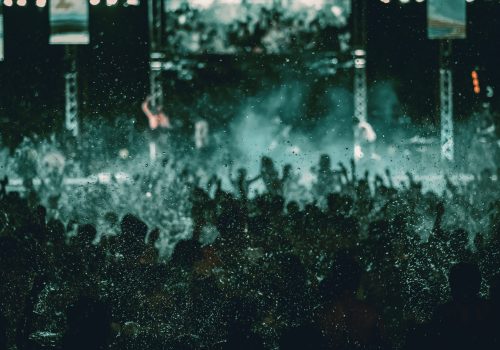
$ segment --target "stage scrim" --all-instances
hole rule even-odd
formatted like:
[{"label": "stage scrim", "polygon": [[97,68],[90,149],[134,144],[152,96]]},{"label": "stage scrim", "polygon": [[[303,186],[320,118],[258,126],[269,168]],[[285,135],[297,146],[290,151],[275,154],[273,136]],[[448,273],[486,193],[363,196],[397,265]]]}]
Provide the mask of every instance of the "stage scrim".
[{"label": "stage scrim", "polygon": [[89,5],[87,0],[54,0],[50,2],[50,23],[51,29],[50,44],[62,44],[66,45],[83,44],[88,44],[89,40],[88,21]]},{"label": "stage scrim", "polygon": [[466,36],[466,4],[465,0],[428,0],[428,35],[429,39],[464,39]]},{"label": "stage scrim", "polygon": [[166,32],[168,49],[177,54],[227,54],[250,53],[279,54],[303,51],[337,51],[343,38],[339,38],[339,28],[346,27],[351,10],[350,0],[284,0],[280,2],[271,0],[244,1],[238,0],[175,0],[166,2]]},{"label": "stage scrim", "polygon": [[[209,122],[212,131],[218,127],[225,128],[230,121],[238,117],[252,105],[254,120],[266,119],[265,123],[276,117],[286,124],[305,128],[319,125],[316,121],[326,118],[332,114],[333,105],[342,100],[343,112],[337,113],[338,123],[346,126],[346,133],[350,131],[351,104],[347,91],[351,83],[349,64],[352,60],[348,25],[351,13],[351,0],[293,0],[275,1],[271,0],[251,1],[227,0],[174,0],[164,2],[165,12],[166,63],[163,78],[168,92],[164,108],[183,114],[187,121],[194,115]],[[331,92],[334,88],[343,92],[336,95]],[[258,99],[261,103],[254,103],[253,99]]]}]

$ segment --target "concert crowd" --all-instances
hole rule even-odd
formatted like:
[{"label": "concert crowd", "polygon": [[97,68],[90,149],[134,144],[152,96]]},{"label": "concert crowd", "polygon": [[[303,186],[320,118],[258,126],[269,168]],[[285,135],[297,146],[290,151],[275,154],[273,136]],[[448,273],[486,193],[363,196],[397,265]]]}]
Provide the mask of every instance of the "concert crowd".
[{"label": "concert crowd", "polygon": [[[500,324],[500,187],[496,170],[483,170],[470,182],[454,182],[447,178],[443,193],[425,192],[422,184],[409,175],[404,185],[396,186],[388,169],[384,175],[357,174],[355,162],[334,169],[328,155],[322,155],[315,169],[316,179],[308,194],[297,197],[299,185],[290,164],[280,170],[270,157],[262,157],[260,174],[250,174],[242,167],[231,174],[232,191],[223,189],[220,178],[214,175],[204,187],[190,176],[181,175],[193,225],[191,238],[179,241],[169,257],[159,253],[160,228],[149,227],[134,212],[121,217],[111,208],[85,220],[61,221],[39,202],[36,193],[7,191],[7,180],[2,181],[0,196],[0,349],[383,349],[498,349]],[[251,185],[259,181],[266,190],[256,195],[251,192]],[[98,220],[106,223],[103,233],[96,230]]]}]

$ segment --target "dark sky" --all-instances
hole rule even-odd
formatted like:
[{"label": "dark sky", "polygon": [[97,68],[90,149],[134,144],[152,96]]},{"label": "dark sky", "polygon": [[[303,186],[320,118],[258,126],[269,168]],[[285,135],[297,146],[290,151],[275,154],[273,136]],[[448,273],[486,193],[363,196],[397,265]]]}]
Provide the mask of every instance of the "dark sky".
[{"label": "dark sky", "polygon": [[[33,0],[25,7],[4,7],[6,61],[0,64],[0,126],[5,133],[10,129],[35,130],[43,123],[60,129],[64,104],[63,83],[63,47],[48,45],[49,26],[47,8],[41,9],[35,7]],[[78,51],[82,109],[86,115],[114,115],[118,113],[139,113],[137,102],[145,97],[148,85],[147,68],[147,12],[143,0],[139,7],[107,6],[90,6],[90,25],[91,45],[79,47]],[[389,6],[377,0],[370,0],[368,11],[368,72],[370,85],[377,81],[389,81],[393,83],[404,111],[418,121],[436,121],[438,44],[426,38],[426,3],[413,3],[402,5],[393,0]],[[482,84],[487,79],[496,86],[500,78],[498,43],[500,38],[500,5],[476,1],[467,5],[468,17],[468,39],[454,42],[456,62],[454,69],[457,114],[468,115],[473,104],[472,85],[470,79],[470,70],[477,65],[481,68],[480,79]]]}]

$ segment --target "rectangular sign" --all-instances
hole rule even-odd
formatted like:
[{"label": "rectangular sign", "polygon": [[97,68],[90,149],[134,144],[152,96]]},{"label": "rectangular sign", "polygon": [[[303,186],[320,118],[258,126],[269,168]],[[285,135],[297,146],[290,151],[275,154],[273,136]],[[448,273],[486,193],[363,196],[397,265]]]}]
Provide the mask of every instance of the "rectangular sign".
[{"label": "rectangular sign", "polygon": [[60,44],[69,45],[88,44],[89,42],[88,21],[89,5],[87,0],[50,0],[50,25],[51,27],[50,44]]},{"label": "rectangular sign", "polygon": [[165,35],[167,42],[167,48],[178,54],[245,54],[249,53],[280,54],[307,51],[338,51],[340,44],[345,45],[346,39],[339,36],[346,32],[342,29],[348,25],[351,12],[351,0],[189,0],[167,0],[165,4]]},{"label": "rectangular sign", "polygon": [[427,0],[428,20],[428,35],[429,39],[464,39],[466,36],[466,0]]},{"label": "rectangular sign", "polygon": [[0,2],[0,61],[3,61],[4,59],[4,36],[3,14],[2,5]]}]

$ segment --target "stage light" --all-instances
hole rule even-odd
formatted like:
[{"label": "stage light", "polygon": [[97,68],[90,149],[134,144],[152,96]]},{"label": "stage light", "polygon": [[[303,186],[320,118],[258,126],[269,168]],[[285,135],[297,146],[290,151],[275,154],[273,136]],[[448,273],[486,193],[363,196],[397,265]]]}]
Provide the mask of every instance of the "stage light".
[{"label": "stage light", "polygon": [[475,94],[479,94],[481,91],[480,87],[478,74],[476,70],[474,70],[471,72],[471,76],[473,85],[473,90]]},{"label": "stage light", "polygon": [[389,4],[390,2],[390,0],[381,0],[381,2],[385,4]]},{"label": "stage light", "polygon": [[17,0],[17,5],[22,7],[26,6],[27,2],[27,0]]},{"label": "stage light", "polygon": [[410,2],[410,0],[400,0],[401,3],[406,4]]},{"label": "stage light", "polygon": [[332,14],[336,16],[337,17],[341,16],[343,12],[343,9],[339,6],[332,6],[330,10],[331,10]]},{"label": "stage light", "polygon": [[42,8],[46,6],[47,0],[36,0],[36,6]]},{"label": "stage light", "polygon": [[366,51],[362,49],[358,49],[354,50],[354,55],[358,57],[361,57],[366,55]]},{"label": "stage light", "polygon": [[424,0],[416,0],[417,3],[421,3],[425,1]]},{"label": "stage light", "polygon": [[126,3],[126,5],[133,6],[138,6],[140,5],[140,1],[138,0],[127,0]]},{"label": "stage light", "polygon": [[3,4],[8,7],[11,7],[13,4],[13,0],[4,0]]},{"label": "stage light", "polygon": [[113,6],[117,4],[118,0],[106,0],[106,5],[109,6]]},{"label": "stage light", "polygon": [[99,4],[100,2],[100,0],[91,0],[89,1],[91,5],[95,6]]},{"label": "stage light", "polygon": [[474,2],[474,0],[466,0],[466,2],[470,3]]},{"label": "stage light", "polygon": [[190,0],[189,3],[191,5],[196,8],[206,9],[210,7],[213,4],[214,0]]}]

